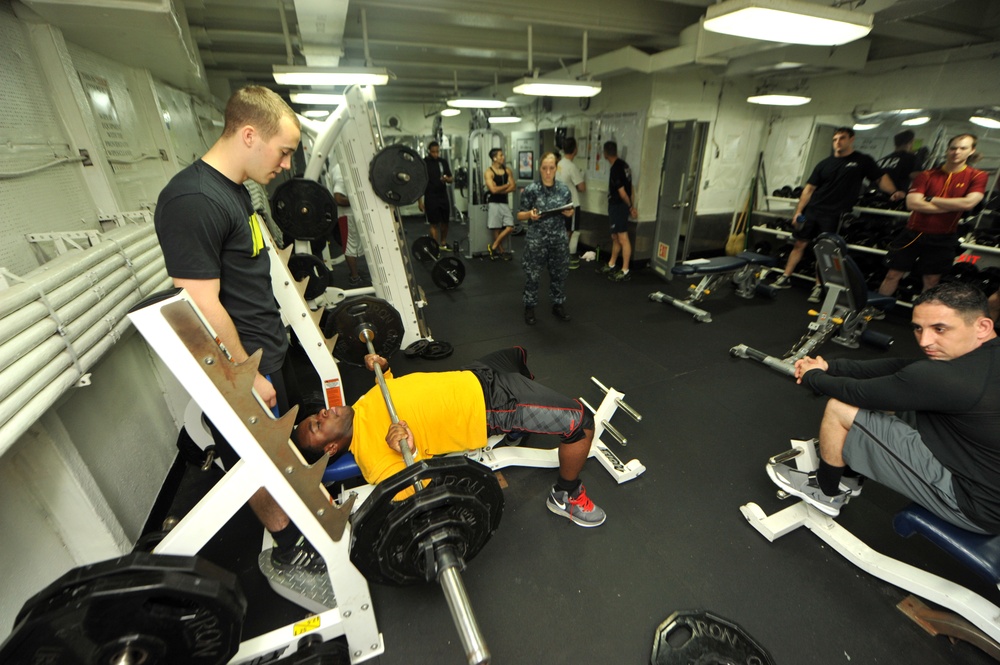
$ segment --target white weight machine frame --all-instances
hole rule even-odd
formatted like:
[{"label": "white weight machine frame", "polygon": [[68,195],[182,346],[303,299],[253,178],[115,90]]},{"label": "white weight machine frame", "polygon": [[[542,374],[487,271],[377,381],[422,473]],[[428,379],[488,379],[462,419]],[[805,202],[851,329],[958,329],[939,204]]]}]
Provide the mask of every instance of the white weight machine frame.
[{"label": "white weight machine frame", "polygon": [[[747,503],[739,508],[751,526],[771,542],[803,526],[807,528],[852,564],[871,575],[945,608],[965,618],[994,641],[1000,641],[1000,608],[981,596],[960,585],[880,553],[870,547],[833,519],[804,501],[798,502],[772,515],[766,515],[756,503]],[[797,469],[807,472],[815,470],[819,461],[814,440],[791,440],[792,449],[771,458],[769,464],[782,463],[794,458]]]},{"label": "white weight machine frame", "polygon": [[309,618],[243,642],[229,665],[264,662],[296,652],[303,634],[319,635],[324,641],[345,635],[354,664],[384,653],[383,639],[378,630],[367,582],[350,561],[351,528],[348,520],[354,499],[336,505],[320,482],[327,457],[309,467],[288,438],[297,414],[297,406],[276,420],[251,388],[259,366],[260,350],[240,365],[234,364],[185,290],[130,313],[128,317],[190,395],[199,395],[198,403],[241,458],[189,513],[176,524],[153,550],[155,554],[196,555],[260,487],[264,487],[325,559],[329,581],[336,595],[336,606]]}]

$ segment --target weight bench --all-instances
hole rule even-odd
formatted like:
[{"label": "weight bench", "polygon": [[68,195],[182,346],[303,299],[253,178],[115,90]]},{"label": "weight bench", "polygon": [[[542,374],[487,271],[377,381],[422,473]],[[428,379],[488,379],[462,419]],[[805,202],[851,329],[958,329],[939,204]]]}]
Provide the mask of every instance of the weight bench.
[{"label": "weight bench", "polygon": [[[748,503],[739,508],[751,526],[771,542],[800,527],[806,527],[852,564],[876,577],[949,610],[945,612],[930,609],[911,596],[900,603],[899,608],[933,635],[944,634],[968,641],[1000,661],[1000,607],[965,587],[911,565],[884,555],[871,548],[832,518],[803,501],[799,502],[768,516],[756,503]],[[1000,584],[1000,538],[971,533],[943,521],[919,506],[911,505],[896,515],[892,523],[896,532],[905,537],[919,532],[992,584]],[[798,470],[811,471],[818,467],[818,451],[814,440],[791,440],[792,449],[768,459],[769,464],[794,460]],[[779,498],[788,498],[787,494],[779,490]]]},{"label": "weight bench", "polygon": [[808,326],[807,331],[784,357],[778,358],[742,344],[730,348],[730,356],[752,359],[789,376],[794,376],[795,361],[810,355],[831,337],[833,342],[854,349],[863,341],[879,348],[888,349],[893,341],[891,336],[868,329],[869,323],[894,305],[895,299],[868,290],[864,277],[854,260],[849,255],[846,243],[836,234],[824,233],[817,238],[814,248],[820,282],[824,290],[824,298],[819,311],[810,310],[809,315],[817,317]]},{"label": "weight bench", "polygon": [[[636,458],[624,463],[601,439],[605,432],[623,446],[627,445],[627,438],[609,422],[619,407],[638,423],[643,417],[623,401],[624,394],[611,387],[604,386],[598,379],[591,377],[592,381],[605,393],[601,403],[596,410],[584,398],[579,399],[594,415],[595,431],[589,456],[597,459],[619,484],[635,478],[642,474],[646,469]],[[515,445],[508,436],[500,434],[488,437],[486,447],[455,454],[465,456],[484,465],[493,471],[512,466],[536,468],[558,468],[558,448],[544,449]],[[323,485],[350,480],[362,476],[352,454],[348,451],[327,466],[323,476]],[[367,488],[355,488],[350,491],[359,493],[359,499],[363,500],[371,490]],[[509,445],[501,445],[507,438]]]},{"label": "weight bench", "polygon": [[760,284],[767,269],[775,266],[775,258],[747,250],[735,256],[724,256],[707,259],[696,259],[677,264],[671,270],[672,274],[681,277],[701,277],[701,281],[696,285],[690,285],[688,299],[682,300],[662,292],[654,292],[648,296],[650,300],[673,305],[677,308],[691,313],[698,322],[711,322],[711,314],[696,305],[728,279],[734,284],[738,296],[749,299],[759,292],[775,298],[776,291],[772,286]]}]

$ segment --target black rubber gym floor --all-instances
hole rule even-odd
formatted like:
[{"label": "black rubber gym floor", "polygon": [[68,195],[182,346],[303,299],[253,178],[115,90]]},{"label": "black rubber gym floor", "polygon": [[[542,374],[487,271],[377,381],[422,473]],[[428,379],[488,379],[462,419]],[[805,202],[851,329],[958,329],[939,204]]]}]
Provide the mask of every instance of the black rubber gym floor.
[{"label": "black rubber gym floor", "polygon": [[[681,310],[646,299],[656,289],[680,296],[688,285],[636,270],[629,283],[611,284],[585,263],[569,274],[567,310],[573,321],[563,323],[550,314],[545,281],[534,328],[523,324],[521,300],[523,276],[519,261],[466,260],[467,276],[460,289],[440,291],[418,265],[414,270],[428,297],[426,316],[435,339],[454,344],[454,355],[439,361],[393,357],[394,372],[452,370],[498,347],[524,345],[537,381],[596,405],[602,397],[589,376],[624,392],[626,401],[645,417],[638,424],[619,412],[613,422],[628,438],[627,448],[605,439],[624,461],[638,457],[648,470],[639,478],[618,486],[595,460],[589,460],[583,476],[591,498],[608,512],[605,525],[585,530],[551,514],[544,505],[554,470],[506,469],[505,511],[499,531],[462,575],[495,664],[648,664],[656,627],[675,610],[707,609],[742,626],[782,665],[862,663],[976,664],[994,662],[974,647],[927,634],[894,607],[907,594],[860,571],[803,528],[770,544],[743,520],[739,505],[754,500],[769,514],[783,507],[763,469],[768,456],[788,448],[788,440],[816,434],[824,402],[789,379],[752,361],[730,358],[728,348],[741,342],[780,356],[801,336],[809,320],[806,282],[774,299],[741,300],[729,290],[710,296],[705,305],[715,321],[702,325]],[[385,643],[384,665],[466,662],[441,590],[434,584],[404,588],[371,586],[375,610]],[[924,541],[900,539],[891,529],[891,516],[907,501],[870,482],[862,495],[845,508],[839,521],[876,549],[967,585],[996,603],[1000,594]],[[251,636],[302,617],[306,612],[274,596],[255,569],[261,532],[244,509],[208,548],[206,554],[239,574],[251,606],[244,636]],[[909,310],[903,309],[872,325],[896,336],[892,354],[918,353],[908,326]],[[370,373],[347,368],[343,371],[349,397],[354,398],[374,385]],[[821,355],[872,357],[884,352],[863,348],[852,351],[828,342]],[[425,232],[422,221],[407,221],[408,243]],[[521,249],[524,237],[514,237],[514,250]],[[531,445],[557,445],[535,437]]]}]

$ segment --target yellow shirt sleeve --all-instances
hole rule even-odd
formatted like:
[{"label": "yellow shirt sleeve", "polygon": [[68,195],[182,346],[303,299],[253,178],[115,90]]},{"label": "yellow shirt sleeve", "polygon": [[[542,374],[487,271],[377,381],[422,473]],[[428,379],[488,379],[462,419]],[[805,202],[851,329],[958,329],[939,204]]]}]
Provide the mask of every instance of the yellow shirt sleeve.
[{"label": "yellow shirt sleeve", "polygon": [[[415,373],[396,378],[386,374],[386,383],[398,417],[407,423],[413,432],[417,449],[415,460],[453,452],[476,449],[485,446],[487,437],[484,395],[480,382],[471,371]],[[405,463],[401,455],[389,447],[385,440],[391,420],[380,390],[376,385],[355,403],[351,450],[366,482],[376,484],[404,469]]]}]

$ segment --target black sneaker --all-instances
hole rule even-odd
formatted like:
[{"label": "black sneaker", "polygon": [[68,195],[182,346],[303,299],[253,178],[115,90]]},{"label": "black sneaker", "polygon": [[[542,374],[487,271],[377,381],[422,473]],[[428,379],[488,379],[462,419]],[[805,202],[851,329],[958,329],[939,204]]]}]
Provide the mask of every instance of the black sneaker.
[{"label": "black sneaker", "polygon": [[555,304],[552,308],[552,312],[559,320],[564,321],[570,321],[571,317],[565,310],[562,304]]},{"label": "black sneaker", "polygon": [[524,320],[527,325],[536,325],[536,320],[535,315],[533,307],[526,307],[524,311]]},{"label": "black sneaker", "polygon": [[285,573],[297,572],[303,572],[316,575],[321,574],[326,574],[327,567],[322,557],[304,537],[300,538],[294,546],[282,548],[275,546],[271,551],[271,562],[275,570]]}]

